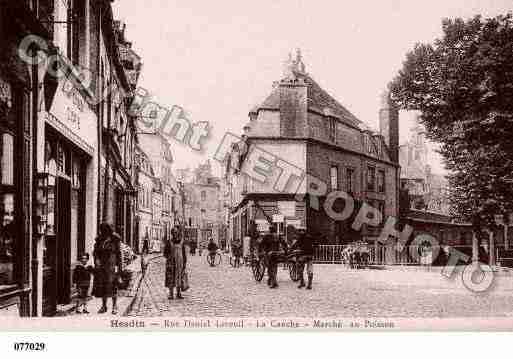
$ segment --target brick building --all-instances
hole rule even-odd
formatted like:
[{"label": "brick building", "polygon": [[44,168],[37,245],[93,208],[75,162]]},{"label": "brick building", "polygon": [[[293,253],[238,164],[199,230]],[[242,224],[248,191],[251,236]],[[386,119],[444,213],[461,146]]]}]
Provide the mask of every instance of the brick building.
[{"label": "brick building", "polygon": [[[289,225],[297,227],[304,227],[316,237],[317,242],[327,244],[346,243],[359,239],[374,241],[382,224],[378,223],[374,226],[364,226],[361,231],[354,231],[351,227],[355,214],[344,220],[333,220],[323,208],[329,192],[344,191],[354,197],[357,210],[364,202],[379,210],[386,216],[399,216],[398,191],[400,169],[398,161],[399,132],[398,127],[398,110],[391,104],[388,94],[384,95],[380,112],[380,133],[375,133],[318,85],[306,71],[299,50],[294,60],[291,55],[285,63],[283,78],[275,83],[269,96],[249,112],[249,124],[245,126],[243,139],[233,144],[227,163],[227,179],[232,190],[233,204],[230,224],[232,237],[237,238],[247,235],[254,222],[259,231],[265,231],[275,215],[284,215],[284,229]],[[260,157],[266,157],[267,165],[258,165],[265,168],[266,175],[262,177],[262,170],[255,176],[250,175],[255,164],[255,153],[261,153]],[[344,207],[343,200],[334,202],[333,210],[340,212]],[[293,175],[284,177],[285,172]]]}]

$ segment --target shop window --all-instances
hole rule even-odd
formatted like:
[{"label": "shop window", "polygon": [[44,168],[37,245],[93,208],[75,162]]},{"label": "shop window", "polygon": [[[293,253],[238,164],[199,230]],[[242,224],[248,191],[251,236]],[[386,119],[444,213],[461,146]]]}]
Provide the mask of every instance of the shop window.
[{"label": "shop window", "polygon": [[14,277],[15,243],[16,234],[15,231],[15,197],[14,193],[2,193],[0,196],[0,285],[14,284]]},{"label": "shop window", "polygon": [[73,163],[72,172],[72,185],[74,189],[79,190],[81,189],[81,168],[80,163],[78,159],[74,159]]},{"label": "shop window", "polygon": [[1,185],[14,185],[14,136],[8,133],[3,133],[1,141],[2,141],[1,166]]},{"label": "shop window", "polygon": [[13,110],[12,103],[12,90],[9,84],[0,79],[0,286],[13,284],[16,282],[15,273],[16,246],[17,232],[16,227],[17,215],[16,206],[18,199],[15,183],[15,136],[14,121],[12,121]]}]

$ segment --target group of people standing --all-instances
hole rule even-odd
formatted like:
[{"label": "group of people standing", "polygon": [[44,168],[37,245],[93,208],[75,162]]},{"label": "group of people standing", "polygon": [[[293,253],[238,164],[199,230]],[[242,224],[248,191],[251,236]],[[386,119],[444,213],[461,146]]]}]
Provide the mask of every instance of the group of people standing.
[{"label": "group of people standing", "polygon": [[[99,234],[96,238],[92,254],[94,266],[88,265],[89,259],[89,253],[83,254],[73,273],[73,282],[76,286],[78,293],[75,309],[76,313],[89,313],[87,306],[91,279],[93,279],[93,285],[92,296],[103,299],[98,314],[106,313],[108,309],[108,298],[112,299],[112,315],[118,314],[118,307],[117,303],[118,291],[122,283],[123,265],[121,245],[121,237],[113,231],[112,226],[107,223],[102,223],[99,228]],[[177,225],[171,231],[170,238],[166,239],[163,253],[166,260],[165,285],[169,290],[169,299],[174,299],[174,293],[176,288],[176,299],[183,299],[182,292],[184,281],[187,260],[186,251],[179,226]],[[145,263],[144,257],[149,253],[146,246],[143,250],[141,263]]]},{"label": "group of people standing", "polygon": [[[108,299],[112,298],[112,315],[118,314],[117,297],[118,289],[122,280],[123,266],[120,236],[114,232],[110,224],[102,223],[99,229],[99,234],[95,241],[93,252],[94,267],[86,265],[90,257],[86,252],[82,257],[80,263],[76,266],[73,279],[79,293],[76,309],[78,313],[83,308],[82,313],[89,313],[87,309],[87,299],[91,277],[93,275],[93,296],[103,299],[98,313],[106,313],[108,309]],[[277,288],[277,270],[280,257],[289,253],[294,250],[298,251],[297,257],[299,284],[298,288],[312,289],[313,273],[313,255],[314,250],[312,238],[304,229],[299,229],[296,233],[296,238],[290,247],[276,232],[276,226],[272,225],[269,232],[258,241],[258,253],[267,256],[268,272],[268,285],[272,288]],[[181,229],[177,224],[171,231],[170,237],[165,240],[163,254],[166,260],[165,273],[165,285],[169,291],[168,299],[183,299],[182,292],[188,288],[188,283],[186,270],[187,260],[186,249]],[[215,242],[209,241],[209,253],[215,253]],[[307,284],[305,281],[304,274],[305,268],[307,273]],[[238,256],[241,248],[236,249]],[[143,257],[147,254],[147,250],[143,252]]]},{"label": "group of people standing", "polygon": [[73,281],[78,291],[77,301],[75,309],[76,313],[89,313],[87,306],[91,277],[93,277],[93,296],[102,299],[102,304],[98,312],[99,314],[108,312],[107,306],[108,298],[112,298],[112,315],[118,314],[117,297],[117,291],[122,279],[123,263],[121,249],[121,239],[119,235],[114,232],[110,224],[106,223],[101,223],[99,230],[99,234],[95,241],[93,252],[93,257],[94,267],[87,264],[89,260],[89,254],[84,252],[79,263],[75,268],[73,274]]}]

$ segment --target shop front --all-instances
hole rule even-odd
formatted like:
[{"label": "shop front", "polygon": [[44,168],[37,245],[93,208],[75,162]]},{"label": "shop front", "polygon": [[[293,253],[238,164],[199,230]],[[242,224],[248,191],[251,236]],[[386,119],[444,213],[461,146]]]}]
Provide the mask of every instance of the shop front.
[{"label": "shop front", "polygon": [[29,303],[30,283],[29,276],[31,215],[31,130],[29,112],[29,100],[30,96],[28,90],[7,73],[2,71],[0,66],[0,317],[5,315],[22,316],[30,315]]},{"label": "shop front", "polygon": [[42,260],[39,277],[41,285],[38,309],[43,316],[52,316],[60,305],[70,303],[75,294],[72,282],[72,272],[80,256],[85,253],[92,255],[96,227],[97,151],[96,117],[78,90],[69,88],[64,78],[56,89],[54,100],[46,107],[50,110],[39,113],[44,136],[40,140],[42,147],[37,149],[43,153],[42,167],[37,177],[44,180],[45,195],[43,215],[45,219],[45,229],[39,245],[39,249]]}]

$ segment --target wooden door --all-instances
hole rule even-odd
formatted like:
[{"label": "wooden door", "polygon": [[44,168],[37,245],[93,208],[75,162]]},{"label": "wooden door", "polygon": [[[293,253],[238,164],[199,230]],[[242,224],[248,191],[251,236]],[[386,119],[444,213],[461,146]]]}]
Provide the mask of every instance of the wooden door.
[{"label": "wooden door", "polygon": [[59,304],[68,304],[71,300],[71,212],[71,183],[68,179],[59,177],[57,181],[57,222],[56,245],[57,260],[56,264],[57,298]]}]

